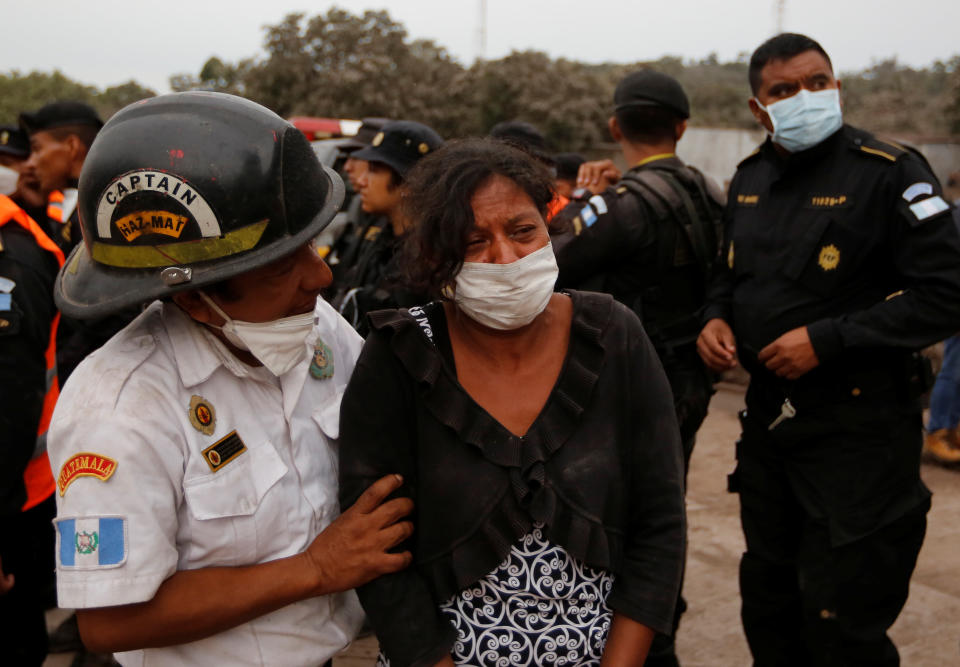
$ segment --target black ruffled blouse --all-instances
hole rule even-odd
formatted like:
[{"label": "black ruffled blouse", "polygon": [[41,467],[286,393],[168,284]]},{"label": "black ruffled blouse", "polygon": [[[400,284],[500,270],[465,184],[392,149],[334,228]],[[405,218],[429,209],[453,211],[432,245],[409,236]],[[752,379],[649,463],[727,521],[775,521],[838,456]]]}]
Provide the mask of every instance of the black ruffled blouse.
[{"label": "black ruffled blouse", "polygon": [[541,521],[548,538],[588,565],[614,572],[615,582],[607,602],[612,609],[660,632],[670,633],[685,549],[682,457],[670,389],[656,355],[636,316],[608,295],[570,292],[574,307],[569,347],[559,378],[541,413],[523,438],[513,435],[470,397],[457,380],[442,307],[376,312],[370,316],[372,328],[344,397],[341,412],[340,471],[342,507],[349,507],[369,485],[387,473],[401,473],[406,481],[397,493],[414,499],[414,535],[401,547],[414,553],[414,566],[402,572],[384,576],[357,590],[384,652],[394,665],[431,665],[448,652],[455,638],[451,625],[438,613],[439,604],[496,568],[509,553],[511,545]]}]

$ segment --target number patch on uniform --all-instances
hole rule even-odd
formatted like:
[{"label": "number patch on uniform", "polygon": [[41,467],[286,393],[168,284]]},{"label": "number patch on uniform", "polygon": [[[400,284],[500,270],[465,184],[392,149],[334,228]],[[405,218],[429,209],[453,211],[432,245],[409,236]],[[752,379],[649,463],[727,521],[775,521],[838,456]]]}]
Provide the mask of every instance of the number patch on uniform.
[{"label": "number patch on uniform", "polygon": [[235,430],[226,436],[209,447],[202,451],[202,455],[210,467],[211,471],[216,472],[247,450],[245,445]]},{"label": "number patch on uniform", "polygon": [[126,562],[128,549],[127,522],[124,517],[114,516],[94,516],[92,517],[65,517],[56,519],[57,535],[57,557],[60,569],[85,570],[110,569],[122,566]]}]

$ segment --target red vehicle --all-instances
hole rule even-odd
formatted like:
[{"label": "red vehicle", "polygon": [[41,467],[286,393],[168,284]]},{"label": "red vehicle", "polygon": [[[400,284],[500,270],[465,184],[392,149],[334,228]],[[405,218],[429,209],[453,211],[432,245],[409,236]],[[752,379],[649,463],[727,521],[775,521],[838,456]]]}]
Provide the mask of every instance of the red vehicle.
[{"label": "red vehicle", "polygon": [[362,123],[357,120],[310,117],[292,117],[287,119],[311,141],[342,137],[354,136]]}]

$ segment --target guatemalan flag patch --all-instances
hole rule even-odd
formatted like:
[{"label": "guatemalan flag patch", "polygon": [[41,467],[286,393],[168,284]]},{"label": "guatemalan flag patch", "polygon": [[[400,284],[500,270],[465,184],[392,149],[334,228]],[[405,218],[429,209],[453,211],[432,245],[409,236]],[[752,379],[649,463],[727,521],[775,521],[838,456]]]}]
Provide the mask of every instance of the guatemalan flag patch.
[{"label": "guatemalan flag patch", "polygon": [[126,519],[121,517],[75,517],[57,519],[57,550],[59,566],[64,569],[89,570],[114,568],[123,565],[127,557],[127,532]]}]

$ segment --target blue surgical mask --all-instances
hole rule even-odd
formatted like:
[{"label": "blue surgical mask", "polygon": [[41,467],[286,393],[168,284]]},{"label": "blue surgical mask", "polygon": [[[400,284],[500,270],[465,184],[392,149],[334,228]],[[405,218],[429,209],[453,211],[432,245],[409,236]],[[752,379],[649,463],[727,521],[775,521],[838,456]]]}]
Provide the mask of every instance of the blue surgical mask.
[{"label": "blue surgical mask", "polygon": [[815,92],[802,89],[796,94],[790,97],[773,103],[766,108],[756,99],[758,107],[767,112],[773,126],[772,140],[792,153],[802,151],[818,144],[842,127],[843,123],[839,94],[839,89],[834,88]]}]

